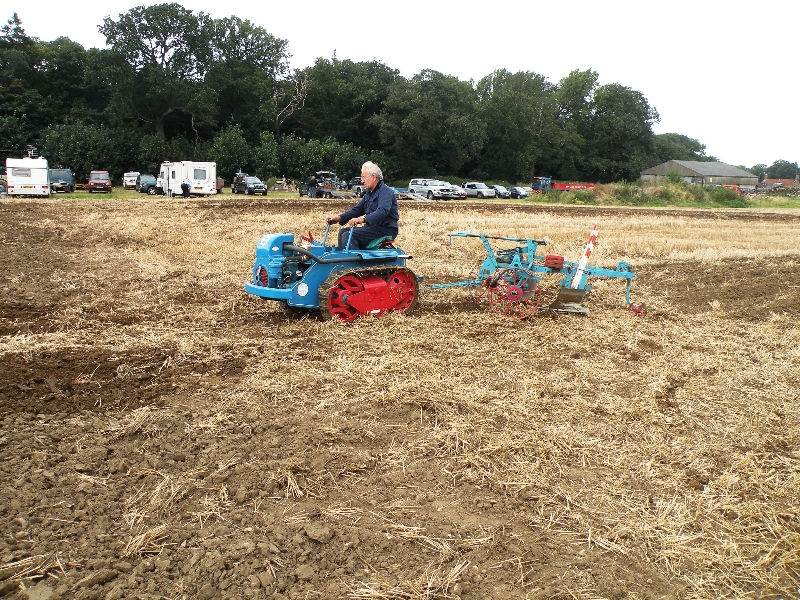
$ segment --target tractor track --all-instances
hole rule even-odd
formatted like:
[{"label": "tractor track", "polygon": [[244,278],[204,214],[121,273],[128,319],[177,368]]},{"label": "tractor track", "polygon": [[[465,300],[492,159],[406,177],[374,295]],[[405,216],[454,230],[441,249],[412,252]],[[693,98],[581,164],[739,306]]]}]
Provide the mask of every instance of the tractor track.
[{"label": "tractor track", "polygon": [[403,266],[395,267],[378,266],[354,269],[343,269],[332,273],[319,288],[319,297],[318,302],[322,316],[326,321],[335,318],[330,310],[329,301],[331,292],[339,281],[344,277],[351,276],[361,279],[370,276],[376,275],[386,279],[392,274],[398,271],[405,271],[409,273],[414,283],[414,291],[412,300],[410,305],[400,312],[408,312],[412,311],[417,301],[419,290],[416,277],[410,268]]}]

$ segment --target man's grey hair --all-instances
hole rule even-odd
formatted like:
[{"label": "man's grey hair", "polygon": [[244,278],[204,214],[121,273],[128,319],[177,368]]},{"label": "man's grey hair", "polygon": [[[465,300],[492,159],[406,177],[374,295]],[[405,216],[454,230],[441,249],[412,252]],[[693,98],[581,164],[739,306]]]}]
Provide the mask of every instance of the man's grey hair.
[{"label": "man's grey hair", "polygon": [[382,170],[374,163],[370,161],[368,161],[362,164],[362,172],[366,172],[369,175],[375,175],[379,180],[383,180]]}]

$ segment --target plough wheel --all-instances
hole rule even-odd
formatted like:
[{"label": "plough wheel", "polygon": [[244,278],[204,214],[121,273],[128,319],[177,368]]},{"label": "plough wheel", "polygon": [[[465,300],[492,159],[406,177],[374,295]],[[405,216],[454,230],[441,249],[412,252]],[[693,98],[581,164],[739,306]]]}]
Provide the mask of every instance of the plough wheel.
[{"label": "plough wheel", "polygon": [[647,311],[644,302],[640,303],[630,303],[628,306],[628,310],[632,313],[637,316],[645,316]]},{"label": "plough wheel", "polygon": [[364,287],[361,279],[353,275],[344,275],[334,280],[329,289],[321,290],[320,299],[320,308],[324,316],[337,319],[346,322],[354,321],[359,315],[358,310],[346,304],[346,299],[349,294],[355,293],[363,291]]},{"label": "plough wheel", "polygon": [[489,302],[495,312],[506,317],[518,319],[524,319],[535,313],[539,306],[541,295],[538,286],[538,281],[533,272],[523,269],[506,269],[499,272],[492,277],[488,290],[488,296]]},{"label": "plough wheel", "polygon": [[[487,296],[488,291],[491,280],[487,279],[483,279],[479,285],[474,286],[470,288],[475,302],[479,303],[483,301]],[[470,277],[473,280],[478,280],[478,275],[475,271],[471,272]]]}]

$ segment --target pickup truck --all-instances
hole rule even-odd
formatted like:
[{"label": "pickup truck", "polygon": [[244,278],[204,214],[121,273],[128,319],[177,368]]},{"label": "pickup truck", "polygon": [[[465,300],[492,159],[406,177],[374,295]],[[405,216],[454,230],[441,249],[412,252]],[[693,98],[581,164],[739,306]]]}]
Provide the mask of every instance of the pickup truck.
[{"label": "pickup truck", "polygon": [[464,182],[461,186],[466,192],[468,197],[483,198],[496,198],[496,193],[493,188],[489,188],[486,184],[479,182]]}]

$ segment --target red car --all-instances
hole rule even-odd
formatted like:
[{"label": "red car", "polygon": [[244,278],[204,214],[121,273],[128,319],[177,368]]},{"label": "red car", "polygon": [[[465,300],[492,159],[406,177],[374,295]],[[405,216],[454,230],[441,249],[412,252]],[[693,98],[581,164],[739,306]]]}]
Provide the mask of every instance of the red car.
[{"label": "red car", "polygon": [[112,183],[108,171],[91,171],[87,183],[87,188],[90,193],[97,191],[98,192],[112,192]]}]

